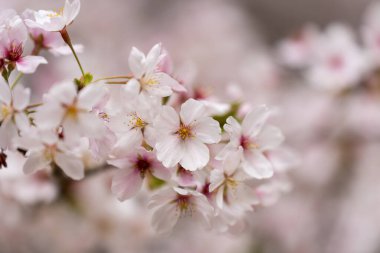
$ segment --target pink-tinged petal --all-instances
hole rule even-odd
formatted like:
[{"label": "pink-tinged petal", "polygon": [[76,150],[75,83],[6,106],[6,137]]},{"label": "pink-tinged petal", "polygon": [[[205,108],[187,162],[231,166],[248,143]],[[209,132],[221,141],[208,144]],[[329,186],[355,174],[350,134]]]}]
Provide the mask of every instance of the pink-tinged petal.
[{"label": "pink-tinged petal", "polygon": [[9,105],[11,104],[11,92],[9,87],[1,77],[0,84],[0,102],[4,102],[2,103]]},{"label": "pink-tinged petal", "polygon": [[216,189],[223,184],[224,180],[225,180],[224,171],[223,171],[219,169],[213,169],[210,173],[210,180],[209,191],[212,192]]},{"label": "pink-tinged petal", "polygon": [[210,117],[205,117],[196,121],[193,125],[193,130],[195,133],[196,138],[200,139],[203,142],[208,144],[217,143],[220,141],[221,137],[221,129],[219,124],[220,123]]},{"label": "pink-tinged petal", "polygon": [[159,191],[159,192],[154,195],[153,195],[149,201],[148,206],[149,209],[153,209],[159,206],[161,206],[173,201],[176,198],[177,194],[173,189],[174,188],[164,188]]},{"label": "pink-tinged petal", "polygon": [[108,164],[109,164],[121,169],[128,169],[132,167],[134,163],[132,161],[133,158],[131,158],[136,156],[137,155],[133,153],[132,155],[127,155],[127,158],[123,158],[119,159],[108,160]]},{"label": "pink-tinged petal", "polygon": [[262,179],[269,178],[273,176],[273,167],[269,160],[260,152],[258,151],[254,151],[252,152],[246,153],[244,157],[245,158],[242,163],[242,167],[247,174],[253,177],[258,179]]},{"label": "pink-tinged petal", "polygon": [[47,60],[44,57],[40,56],[25,56],[16,62],[16,66],[17,70],[25,74],[27,74],[34,73],[39,65],[42,64],[47,64]]},{"label": "pink-tinged petal", "polygon": [[224,126],[224,130],[231,136],[235,136],[239,138],[240,138],[241,132],[242,134],[242,129],[240,124],[239,123],[234,117],[230,116],[229,116],[226,121],[226,123]]},{"label": "pink-tinged petal", "polygon": [[124,157],[135,150],[137,148],[141,146],[143,140],[143,136],[140,129],[133,129],[122,135],[122,136],[116,143],[111,152],[111,155],[117,158]]},{"label": "pink-tinged petal", "polygon": [[80,9],[80,0],[73,0],[70,4],[70,2],[71,1],[67,0],[65,1],[65,5],[63,11],[63,15],[66,19],[66,25],[69,25],[76,17],[79,13]]},{"label": "pink-tinged petal", "polygon": [[168,135],[166,136],[160,136],[160,137],[159,141],[158,139],[156,145],[157,155],[157,159],[162,162],[165,167],[170,168],[174,166],[181,160],[183,156],[185,151],[184,150],[183,145],[181,145],[180,140],[176,136]]},{"label": "pink-tinged petal", "polygon": [[93,109],[96,105],[100,103],[100,102],[104,97],[106,95],[107,91],[104,86],[93,84],[87,86],[80,91],[78,95],[78,99],[77,106],[82,109],[89,111]]},{"label": "pink-tinged petal", "polygon": [[156,129],[150,125],[148,125],[144,127],[144,138],[148,145],[151,145],[149,146],[154,147],[156,142]]},{"label": "pink-tinged petal", "polygon": [[17,110],[19,111],[23,111],[26,108],[30,101],[30,96],[31,92],[30,88],[26,88],[21,85],[18,85],[13,89],[12,96],[13,107]]},{"label": "pink-tinged petal", "polygon": [[39,150],[41,151],[31,153],[27,158],[27,159],[23,167],[23,170],[25,174],[30,174],[36,172],[36,171],[48,168],[50,165],[51,161],[46,159],[44,155],[43,150]]},{"label": "pink-tinged petal", "polygon": [[142,185],[143,179],[140,174],[138,170],[134,169],[122,169],[122,170],[117,171],[112,180],[112,184],[111,189],[112,193],[117,196],[117,198],[121,201],[123,201],[132,197],[137,194],[137,193],[140,189]]},{"label": "pink-tinged petal", "polygon": [[70,105],[73,103],[77,95],[77,88],[76,86],[73,82],[69,81],[67,82],[62,82],[55,85],[50,89],[49,93],[44,96],[44,101],[60,102],[63,104]]},{"label": "pink-tinged petal", "polygon": [[106,132],[106,128],[103,121],[97,117],[98,116],[93,113],[81,113],[78,117],[80,128],[81,126],[81,131],[84,136],[100,139]]},{"label": "pink-tinged petal", "polygon": [[168,106],[163,106],[160,114],[156,119],[153,124],[155,129],[156,129],[157,133],[166,133],[170,134],[171,133],[175,133],[178,129],[180,125],[180,121],[177,112],[172,107]]},{"label": "pink-tinged petal", "polygon": [[221,187],[220,187],[217,192],[216,197],[216,202],[217,206],[221,209],[223,209],[224,201],[224,192],[225,186]]},{"label": "pink-tinged petal", "polygon": [[157,79],[160,84],[161,85],[171,87],[169,88],[178,92],[185,92],[187,91],[185,87],[183,85],[179,84],[179,82],[169,75],[163,72],[159,72],[154,74],[154,78]]},{"label": "pink-tinged petal", "polygon": [[83,178],[84,176],[84,165],[82,161],[78,158],[72,155],[70,155],[62,153],[56,153],[54,157],[54,160],[58,167],[62,169],[67,176],[75,180],[79,180]]},{"label": "pink-tinged petal", "polygon": [[269,150],[278,147],[284,140],[284,136],[279,128],[272,126],[265,126],[259,134],[256,139],[256,142],[260,149],[261,150]]},{"label": "pink-tinged petal", "polygon": [[165,97],[169,96],[173,93],[172,89],[169,86],[158,84],[154,85],[145,85],[143,91],[145,91],[147,94],[148,95],[155,97]]},{"label": "pink-tinged petal", "polygon": [[152,73],[155,69],[159,61],[159,60],[161,53],[161,44],[159,43],[155,45],[154,45],[149,52],[146,57],[145,64],[145,69],[146,73]]},{"label": "pink-tinged petal", "polygon": [[133,74],[135,78],[139,79],[140,78],[141,78],[145,71],[144,67],[145,55],[140,51],[136,48],[134,46],[131,50],[128,61],[129,63],[129,67]]},{"label": "pink-tinged petal", "polygon": [[151,170],[153,175],[158,178],[162,180],[166,180],[170,179],[171,175],[171,171],[160,164],[162,163],[156,162]]},{"label": "pink-tinged petal", "polygon": [[223,148],[217,155],[215,158],[217,160],[223,160],[232,152],[237,152],[239,150],[239,146],[234,144],[230,142],[225,146]]},{"label": "pink-tinged petal", "polygon": [[223,162],[223,168],[225,173],[230,176],[235,173],[235,171],[239,168],[241,160],[242,160],[243,151],[241,147],[235,152],[230,152]]},{"label": "pink-tinged petal", "polygon": [[209,159],[209,150],[207,146],[203,143],[200,141],[196,139],[188,139],[184,144],[184,153],[182,158],[180,161],[180,165],[181,163],[182,167],[188,170],[193,171],[203,168],[208,163]]},{"label": "pink-tinged petal", "polygon": [[268,118],[270,114],[270,111],[268,107],[264,105],[257,107],[247,114],[243,121],[242,126],[242,130],[244,134],[250,136],[254,136],[258,134],[261,130],[263,126]]},{"label": "pink-tinged petal", "polygon": [[14,139],[17,135],[17,129],[11,117],[7,117],[2,123],[0,127],[0,147],[4,149],[11,148],[13,147],[13,143]]},{"label": "pink-tinged petal", "polygon": [[181,107],[180,116],[181,120],[185,125],[189,125],[190,124],[194,121],[206,116],[206,109],[202,102],[192,99],[188,99]]},{"label": "pink-tinged petal", "polygon": [[214,216],[214,209],[210,204],[206,197],[204,195],[200,195],[195,198],[194,203],[196,207],[196,211],[194,215],[193,220],[196,220],[200,222],[205,228],[209,228],[210,224],[210,218]]},{"label": "pink-tinged petal", "polygon": [[15,122],[17,126],[18,129],[22,131],[27,131],[30,127],[30,121],[26,114],[23,112],[15,114]]},{"label": "pink-tinged petal", "polygon": [[125,91],[125,95],[126,99],[130,99],[128,100],[134,99],[139,95],[141,87],[140,83],[137,79],[133,78],[129,80],[125,86],[123,86],[123,90]]},{"label": "pink-tinged petal", "polygon": [[178,222],[180,213],[177,209],[175,204],[167,204],[162,206],[156,210],[155,211],[152,217],[152,225],[156,232],[160,234],[165,234],[170,232]]}]

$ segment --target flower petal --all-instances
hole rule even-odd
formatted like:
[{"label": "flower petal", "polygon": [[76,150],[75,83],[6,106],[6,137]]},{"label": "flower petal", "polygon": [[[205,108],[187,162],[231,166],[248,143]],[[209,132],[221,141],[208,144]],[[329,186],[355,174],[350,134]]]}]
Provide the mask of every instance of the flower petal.
[{"label": "flower petal", "polygon": [[102,86],[93,84],[87,86],[80,91],[78,95],[78,99],[77,106],[82,109],[84,109],[88,111],[92,110],[102,99],[106,94],[106,90],[104,86]]},{"label": "flower petal", "polygon": [[197,138],[201,140],[203,142],[208,144],[217,143],[220,141],[221,137],[221,129],[219,124],[220,123],[210,117],[205,117],[196,121],[194,125],[193,129]]},{"label": "flower petal", "polygon": [[284,136],[279,128],[272,126],[268,125],[270,126],[265,126],[256,139],[256,142],[261,150],[267,150],[275,148],[279,146],[284,140]]},{"label": "flower petal", "polygon": [[257,107],[247,114],[244,119],[242,123],[242,130],[244,134],[250,136],[254,136],[258,134],[262,128],[270,114],[270,111],[268,107],[264,105]]},{"label": "flower petal", "polygon": [[169,135],[165,136],[160,136],[160,138],[157,142],[155,148],[156,146],[157,154],[157,159],[162,162],[165,167],[169,168],[175,166],[182,158],[185,152],[183,147],[180,142],[179,138],[175,136]]},{"label": "flower petal", "polygon": [[138,129],[131,129],[133,130],[129,131],[122,135],[122,136],[116,143],[113,148],[111,152],[111,155],[117,158],[124,157],[128,154],[130,153],[142,144],[143,138],[142,132]]},{"label": "flower petal", "polygon": [[182,158],[180,161],[180,163],[184,169],[186,169],[192,171],[203,168],[208,162],[209,160],[209,150],[207,146],[203,143],[200,141],[196,139],[192,139],[187,141],[186,141],[183,146],[184,146],[184,153]]},{"label": "flower petal", "polygon": [[145,55],[140,51],[136,48],[134,46],[131,50],[128,61],[129,63],[129,67],[133,74],[135,78],[139,79],[140,78],[141,78],[145,71],[144,67]]},{"label": "flower petal", "polygon": [[21,111],[25,109],[29,103],[30,102],[30,98],[31,90],[28,88],[23,87],[22,85],[17,85],[13,90],[12,95],[13,95],[12,99],[13,105],[16,110]]},{"label": "flower petal", "polygon": [[172,107],[168,106],[162,106],[162,109],[160,115],[155,119],[154,123],[154,127],[158,133],[163,133],[170,134],[175,133],[178,129],[180,125],[180,121],[177,112]]},{"label": "flower petal", "polygon": [[27,74],[34,73],[37,68],[40,64],[47,64],[47,60],[44,57],[40,56],[25,56],[16,62],[16,66],[17,70],[25,74]]},{"label": "flower petal", "polygon": [[42,169],[45,169],[49,167],[51,161],[46,159],[43,153],[43,150],[39,150],[41,151],[33,152],[28,156],[28,157],[23,167],[23,170],[25,174],[30,174]]},{"label": "flower petal", "polygon": [[112,180],[112,184],[111,189],[112,193],[117,196],[117,198],[121,201],[123,201],[134,196],[140,189],[143,181],[143,179],[140,174],[138,170],[134,169],[122,169],[117,172],[114,176]]},{"label": "flower petal", "polygon": [[84,165],[82,161],[78,158],[72,155],[61,153],[59,152],[55,154],[54,159],[54,160],[59,167],[63,170],[66,175],[75,180],[79,180],[83,178],[84,176]]},{"label": "flower petal", "polygon": [[203,103],[199,101],[193,99],[189,99],[181,106],[180,117],[182,122],[187,125],[191,124],[193,121],[197,120],[202,117],[206,116],[206,109]]},{"label": "flower petal", "polygon": [[176,205],[172,204],[166,204],[156,210],[155,211],[152,217],[152,224],[153,228],[158,232],[156,233],[162,234],[169,233],[174,227],[178,221],[179,219],[179,213],[177,210]]},{"label": "flower petal", "polygon": [[248,175],[249,175],[255,178],[260,179],[269,178],[273,176],[273,167],[269,160],[260,152],[258,151],[255,151],[244,154],[244,159],[242,163],[242,167]]}]

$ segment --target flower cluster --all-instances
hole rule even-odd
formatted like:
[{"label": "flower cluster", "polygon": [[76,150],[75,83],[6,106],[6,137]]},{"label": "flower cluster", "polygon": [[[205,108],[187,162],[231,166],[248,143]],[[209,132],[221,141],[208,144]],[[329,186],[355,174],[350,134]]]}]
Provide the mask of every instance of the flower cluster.
[{"label": "flower cluster", "polygon": [[[172,71],[170,57],[160,43],[156,45],[146,54],[133,47],[128,58],[130,73],[120,76],[105,77],[94,80],[92,74],[84,71],[76,53],[79,49],[71,43],[68,28],[78,14],[80,7],[80,0],[66,1],[64,8],[58,12],[42,10],[38,11],[26,10],[20,17],[12,10],[0,11],[1,55],[1,70],[4,78],[0,82],[0,129],[1,165],[6,167],[8,154],[19,152],[26,158],[22,171],[27,174],[45,171],[48,177],[81,180],[94,171],[101,171],[107,168],[117,168],[112,180],[111,191],[122,202],[144,192],[150,198],[148,206],[153,210],[152,226],[159,232],[170,232],[179,221],[189,219],[216,230],[225,231],[241,227],[248,212],[259,206],[273,202],[273,197],[287,190],[286,171],[293,166],[293,157],[289,150],[281,146],[284,140],[281,130],[268,122],[273,111],[265,105],[254,107],[248,110],[239,103],[222,103],[204,93],[189,81]],[[42,49],[61,54],[73,53],[82,73],[80,78],[55,84],[43,97],[40,104],[30,104],[31,89],[19,84],[22,74],[13,79],[12,72],[33,73],[39,64],[48,62],[42,57],[37,55]],[[35,48],[29,55],[23,51],[28,32]]]}]

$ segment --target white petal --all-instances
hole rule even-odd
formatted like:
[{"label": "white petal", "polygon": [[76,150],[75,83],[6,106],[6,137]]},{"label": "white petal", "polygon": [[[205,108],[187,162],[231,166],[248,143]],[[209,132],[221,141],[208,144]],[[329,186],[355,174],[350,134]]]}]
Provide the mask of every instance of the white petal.
[{"label": "white petal", "polygon": [[269,178],[273,176],[273,167],[271,163],[269,161],[261,152],[257,151],[253,151],[248,154],[245,154],[244,158],[245,158],[242,163],[242,166],[246,173],[251,176],[255,178],[260,179]]},{"label": "white petal", "polygon": [[66,21],[66,25],[69,25],[76,17],[79,13],[80,9],[80,0],[73,0],[70,4],[70,2],[71,1],[67,0],[65,1],[65,5],[63,11],[63,16],[65,17]]},{"label": "white petal", "polygon": [[205,116],[206,116],[206,109],[202,102],[192,99],[188,99],[183,105],[182,103],[180,114],[181,121],[186,125],[190,124],[194,121]]},{"label": "white petal", "polygon": [[256,139],[256,142],[261,150],[267,150],[275,148],[279,146],[284,140],[284,136],[279,128],[272,126],[265,126],[261,132],[259,134]]},{"label": "white petal", "polygon": [[57,103],[53,102],[54,103],[47,103],[42,106],[38,108],[37,112],[35,115],[35,122],[39,128],[44,129],[52,129],[58,127],[64,116],[65,112],[65,111],[62,106]]},{"label": "white petal", "polygon": [[125,92],[126,98],[129,99],[135,99],[138,95],[140,92],[141,86],[139,82],[139,81],[134,78],[131,78],[123,88]]},{"label": "white petal", "polygon": [[23,87],[22,85],[17,85],[13,90],[12,95],[13,95],[12,99],[13,105],[16,110],[21,111],[25,109],[29,103],[30,102],[30,98],[31,90],[28,88]]},{"label": "white petal", "polygon": [[161,54],[161,43],[154,45],[149,52],[146,57],[145,64],[145,69],[147,73],[152,73],[155,69],[159,61],[159,58]]},{"label": "white petal", "polygon": [[81,129],[81,131],[84,136],[91,137],[99,139],[103,137],[106,132],[106,129],[103,121],[97,117],[94,113],[80,113],[78,117],[79,122]]},{"label": "white petal", "polygon": [[219,124],[220,123],[210,117],[205,117],[198,120],[193,124],[194,128],[195,136],[203,142],[208,144],[217,143],[220,141],[221,137],[221,129]]},{"label": "white petal", "polygon": [[166,204],[156,210],[155,211],[152,217],[152,225],[155,230],[159,233],[161,234],[170,232],[174,227],[178,221],[179,217],[179,213],[176,208],[177,207],[173,204]]},{"label": "white petal", "polygon": [[143,179],[137,169],[123,169],[118,171],[115,175],[112,180],[112,184],[111,189],[113,194],[117,196],[117,198],[121,201],[123,201],[134,196],[140,189],[143,181]]},{"label": "white petal", "polygon": [[184,153],[182,158],[180,161],[180,165],[181,163],[182,167],[188,170],[193,171],[203,168],[208,162],[209,160],[209,152],[208,148],[205,144],[200,141],[196,139],[192,139],[184,142]]},{"label": "white petal", "polygon": [[11,92],[9,87],[1,77],[0,84],[0,100],[4,103],[8,105],[10,105],[11,101]]},{"label": "white petal", "polygon": [[17,126],[19,130],[23,131],[27,131],[29,129],[30,125],[30,121],[26,114],[22,112],[23,113],[19,113],[15,114],[15,121]]},{"label": "white petal", "polygon": [[237,151],[229,153],[223,162],[223,168],[225,172],[227,175],[231,175],[238,169],[242,158],[243,152],[242,148],[240,147]]},{"label": "white petal", "polygon": [[28,157],[24,165],[23,170],[25,174],[30,174],[42,169],[45,169],[49,167],[51,161],[46,159],[44,155],[43,150],[36,152],[32,152]]},{"label": "white petal", "polygon": [[135,78],[141,78],[141,77],[144,73],[145,69],[144,68],[143,62],[145,61],[145,55],[140,51],[137,48],[133,47],[130,53],[128,61],[129,63],[129,67],[133,74]]},{"label": "white petal", "polygon": [[175,133],[178,129],[180,125],[180,121],[177,113],[172,107],[168,106],[163,106],[160,115],[155,119],[154,123],[154,127],[157,131],[159,133]]},{"label": "white petal", "polygon": [[159,72],[154,74],[154,78],[157,79],[160,84],[166,86],[170,87],[170,89],[175,90],[179,92],[185,92],[187,91],[185,87],[183,85],[179,84],[179,82],[169,75],[163,72]]},{"label": "white petal", "polygon": [[165,97],[169,96],[173,93],[171,88],[169,86],[158,84],[154,84],[156,85],[145,85],[143,90],[151,96],[156,97]]},{"label": "white petal", "polygon": [[123,134],[123,135],[116,143],[111,152],[112,156],[119,157],[124,157],[128,154],[132,152],[137,148],[141,146],[143,139],[143,137],[140,129],[133,129]]},{"label": "white petal", "polygon": [[182,158],[185,152],[183,147],[180,143],[180,139],[175,136],[169,135],[165,136],[160,136],[160,138],[157,142],[155,148],[156,146],[157,154],[157,159],[162,162],[165,167],[169,168],[175,166]]},{"label": "white petal", "polygon": [[77,106],[82,109],[84,109],[88,111],[92,110],[94,106],[96,106],[102,99],[106,94],[106,90],[104,86],[97,85],[93,84],[91,84],[82,89],[79,93],[78,98]]},{"label": "white petal", "polygon": [[25,56],[16,62],[16,66],[17,70],[25,74],[27,74],[34,73],[37,68],[40,64],[47,64],[47,60],[44,57],[40,56]]},{"label": "white petal", "polygon": [[212,192],[221,185],[224,181],[225,180],[224,171],[223,171],[219,169],[213,169],[210,173],[210,180],[209,191]]},{"label": "white petal", "polygon": [[258,133],[259,133],[266,121],[270,114],[270,110],[264,105],[257,107],[247,114],[243,121],[242,125],[242,129],[244,134],[250,136],[254,136]]},{"label": "white petal", "polygon": [[70,155],[59,152],[55,154],[54,159],[54,160],[59,167],[63,170],[66,175],[75,180],[79,180],[83,178],[84,176],[84,166],[82,161],[78,158],[72,155]]},{"label": "white petal", "polygon": [[226,121],[226,124],[224,126],[224,130],[231,136],[238,136],[240,138],[241,133],[242,131],[241,126],[237,120],[234,117],[230,116],[229,116]]},{"label": "white petal", "polygon": [[152,174],[156,177],[162,180],[166,180],[170,179],[171,175],[171,174],[170,170],[169,170],[160,164],[162,163],[157,162],[153,167],[152,170]]}]

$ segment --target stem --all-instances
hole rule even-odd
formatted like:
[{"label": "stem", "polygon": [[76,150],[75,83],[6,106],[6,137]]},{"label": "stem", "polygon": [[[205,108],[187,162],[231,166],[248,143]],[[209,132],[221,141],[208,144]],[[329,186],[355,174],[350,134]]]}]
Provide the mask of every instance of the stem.
[{"label": "stem", "polygon": [[97,79],[93,82],[96,82],[105,80],[120,79],[130,79],[133,77],[131,76],[113,76],[109,77],[105,77]]},{"label": "stem", "polygon": [[15,87],[23,76],[24,74],[21,72],[19,73],[18,74],[10,87],[11,90]]},{"label": "stem", "polygon": [[81,71],[82,75],[83,79],[85,75],[85,73],[78,57],[75,51],[71,42],[71,40],[67,31],[65,27],[64,29],[60,31],[60,33],[63,39],[67,45],[68,45],[72,52]]}]

